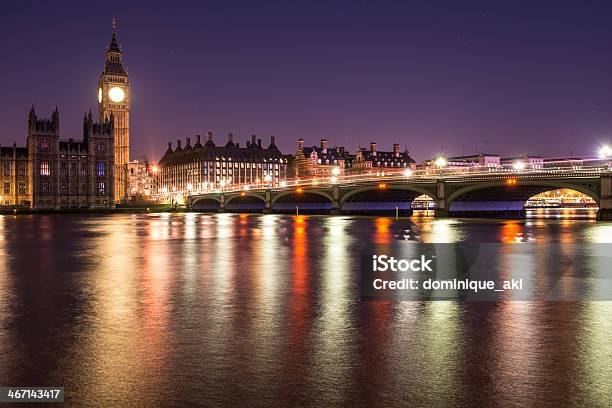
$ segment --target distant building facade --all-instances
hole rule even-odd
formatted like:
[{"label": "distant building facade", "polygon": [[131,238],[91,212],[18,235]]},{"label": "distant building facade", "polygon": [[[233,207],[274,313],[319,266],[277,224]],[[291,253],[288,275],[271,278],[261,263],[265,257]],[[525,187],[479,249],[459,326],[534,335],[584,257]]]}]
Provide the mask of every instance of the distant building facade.
[{"label": "distant building facade", "polygon": [[26,147],[17,147],[14,142],[13,146],[7,147],[0,147],[0,177],[1,181],[0,190],[0,205],[7,206],[28,206],[31,200],[29,182],[29,164],[28,151]]},{"label": "distant building facade", "polygon": [[315,146],[309,147],[304,147],[304,139],[298,139],[297,149],[292,162],[293,168],[292,175],[295,177],[307,177],[312,176],[331,175],[332,169],[337,168],[343,173],[345,169],[349,165],[351,158],[347,151],[342,147],[329,147],[327,139],[321,139],[319,147]]},{"label": "distant building facade", "polygon": [[357,172],[369,169],[376,170],[383,170],[387,168],[416,168],[416,162],[410,156],[408,150],[401,151],[400,145],[394,142],[392,151],[379,151],[375,142],[371,142],[369,150],[364,148],[359,148],[355,155],[350,162],[353,172]]},{"label": "distant building facade", "polygon": [[276,146],[274,136],[267,148],[262,147],[261,139],[256,140],[256,136],[252,136],[250,141],[243,147],[233,141],[233,135],[229,133],[227,144],[218,147],[214,142],[212,132],[207,132],[205,144],[201,143],[200,136],[196,134],[196,142],[192,147],[190,138],[186,139],[184,148],[178,139],[176,149],[172,149],[172,142],[168,142],[168,148],[158,164],[159,169],[157,178],[158,186],[158,192],[161,197],[183,192],[198,191],[227,188],[239,184],[263,184],[276,185],[287,177],[287,161]]},{"label": "distant building facade", "polygon": [[[498,169],[501,165],[501,160],[498,154],[480,153],[478,154],[463,156],[457,156],[446,158],[446,163],[445,167],[449,168],[482,169]],[[424,161],[423,166],[425,169],[437,167],[436,160],[438,159],[431,159]]]},{"label": "distant building facade", "polygon": [[128,201],[150,200],[154,200],[157,194],[156,179],[158,168],[146,159],[142,161],[134,160],[129,162],[128,167],[128,184],[129,188],[128,193]]},{"label": "distant building facade", "polygon": [[330,175],[333,169],[337,168],[341,174],[379,171],[388,168],[415,168],[416,164],[407,150],[401,151],[399,143],[393,144],[393,151],[378,151],[376,142],[372,142],[369,149],[359,148],[353,156],[343,147],[329,147],[327,139],[321,139],[320,146],[304,147],[304,140],[300,137],[293,162],[294,173],[296,177],[302,177]]},{"label": "distant building facade", "polygon": [[540,156],[522,155],[524,156],[501,158],[501,164],[505,166],[511,166],[517,163],[523,163],[526,169],[542,169],[544,166],[544,158]]}]

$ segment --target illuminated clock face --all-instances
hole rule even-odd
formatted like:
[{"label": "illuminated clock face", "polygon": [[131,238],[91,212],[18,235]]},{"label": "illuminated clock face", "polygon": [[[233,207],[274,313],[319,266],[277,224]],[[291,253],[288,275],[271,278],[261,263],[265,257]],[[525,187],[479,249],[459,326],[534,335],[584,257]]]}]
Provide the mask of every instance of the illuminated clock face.
[{"label": "illuminated clock face", "polygon": [[98,93],[98,98],[100,104],[102,101],[103,91],[102,93],[102,88],[99,88]]},{"label": "illuminated clock face", "polygon": [[125,97],[124,90],[119,87],[112,87],[109,91],[108,95],[111,100],[112,101],[118,103],[123,101]]}]

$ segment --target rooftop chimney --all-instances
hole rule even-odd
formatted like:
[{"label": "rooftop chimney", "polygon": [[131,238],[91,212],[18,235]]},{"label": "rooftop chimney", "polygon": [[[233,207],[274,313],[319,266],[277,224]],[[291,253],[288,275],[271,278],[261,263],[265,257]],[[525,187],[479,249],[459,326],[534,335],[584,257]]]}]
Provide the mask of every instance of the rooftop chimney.
[{"label": "rooftop chimney", "polygon": [[261,139],[257,139],[257,145],[260,149],[261,147]]},{"label": "rooftop chimney", "polygon": [[304,140],[303,138],[299,138],[297,142],[298,143],[297,146],[298,150],[303,150],[304,146]]},{"label": "rooftop chimney", "polygon": [[396,143],[394,143],[393,146],[393,152],[395,156],[399,156],[400,152],[400,144]]},{"label": "rooftop chimney", "polygon": [[370,150],[372,154],[373,152],[373,155],[376,155],[377,147],[377,143],[375,142],[371,142],[370,145]]},{"label": "rooftop chimney", "polygon": [[206,138],[207,142],[210,141],[212,141],[213,137],[213,133],[210,131],[208,131],[204,134],[206,134]]},{"label": "rooftop chimney", "polygon": [[254,147],[256,142],[256,135],[251,135],[251,146]]},{"label": "rooftop chimney", "polygon": [[172,143],[170,140],[168,143],[168,150],[171,151],[172,151]]},{"label": "rooftop chimney", "polygon": [[275,136],[271,136],[270,140],[271,140],[269,148],[277,147],[275,145]]},{"label": "rooftop chimney", "polygon": [[320,146],[324,154],[325,152],[326,154],[328,147],[328,143],[327,139],[321,139],[320,142]]},{"label": "rooftop chimney", "polygon": [[177,146],[176,150],[182,150],[181,145],[181,140],[179,140],[181,139],[177,140]]},{"label": "rooftop chimney", "polygon": [[191,147],[190,141],[190,137],[187,137],[186,140],[186,148]]},{"label": "rooftop chimney", "polygon": [[195,136],[196,138],[196,146],[200,145],[201,144],[200,141],[200,136],[199,134]]}]

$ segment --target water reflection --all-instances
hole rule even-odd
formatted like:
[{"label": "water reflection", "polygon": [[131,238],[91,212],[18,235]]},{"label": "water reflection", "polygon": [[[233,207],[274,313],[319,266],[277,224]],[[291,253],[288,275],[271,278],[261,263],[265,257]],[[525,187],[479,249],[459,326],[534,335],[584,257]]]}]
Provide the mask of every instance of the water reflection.
[{"label": "water reflection", "polygon": [[[388,244],[396,241],[545,243],[612,242],[612,226],[588,221],[547,220],[485,221],[423,218],[386,218],[211,214],[154,214],[99,217],[76,216],[0,217],[0,378],[4,384],[65,386],[69,403],[87,400],[91,406],[182,406],[204,401],[209,405],[334,405],[495,406],[516,405],[561,406],[567,401],[575,405],[609,406],[612,355],[608,346],[612,333],[610,321],[611,302],[511,302],[489,303],[434,302],[362,302],[359,298],[359,257],[364,244]],[[523,278],[545,285],[546,249],[532,259],[522,258],[510,244],[498,255],[504,270],[523,270]]]}]

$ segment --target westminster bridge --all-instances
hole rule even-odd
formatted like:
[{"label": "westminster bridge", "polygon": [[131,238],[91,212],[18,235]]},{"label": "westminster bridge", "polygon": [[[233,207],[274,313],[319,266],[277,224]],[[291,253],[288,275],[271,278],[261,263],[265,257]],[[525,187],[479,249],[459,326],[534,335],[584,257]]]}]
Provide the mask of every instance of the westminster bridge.
[{"label": "westminster bridge", "polygon": [[355,175],[331,175],[283,181],[278,184],[238,185],[218,190],[197,192],[191,191],[185,195],[188,208],[195,211],[333,214],[362,214],[411,215],[413,209],[423,208],[423,204],[432,209],[436,217],[476,217],[483,216],[520,217],[525,215],[524,205],[529,198],[544,192],[559,189],[571,189],[591,197],[599,208],[597,215],[598,220],[612,220],[612,172],[607,165],[596,167],[564,167],[529,169],[499,168],[473,171],[466,169],[435,169],[423,170],[387,169],[383,172]]}]

